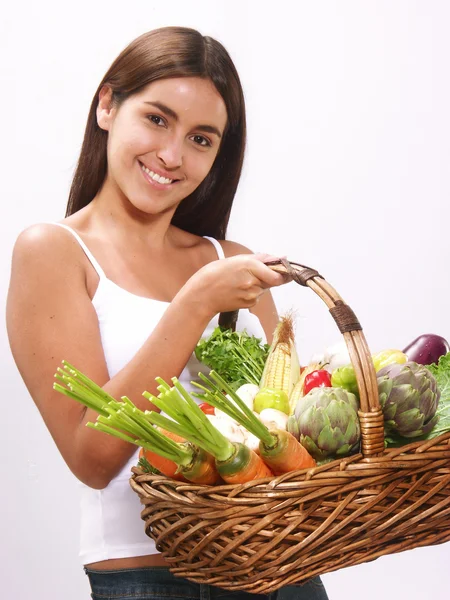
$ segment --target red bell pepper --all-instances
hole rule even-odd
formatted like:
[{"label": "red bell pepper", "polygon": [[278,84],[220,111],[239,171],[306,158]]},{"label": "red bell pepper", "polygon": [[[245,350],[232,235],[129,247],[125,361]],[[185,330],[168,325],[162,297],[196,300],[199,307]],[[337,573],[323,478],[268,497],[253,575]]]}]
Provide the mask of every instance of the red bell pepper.
[{"label": "red bell pepper", "polygon": [[310,372],[305,378],[303,391],[305,396],[311,389],[318,387],[332,387],[331,380],[331,376],[329,372],[325,369],[321,369]]}]

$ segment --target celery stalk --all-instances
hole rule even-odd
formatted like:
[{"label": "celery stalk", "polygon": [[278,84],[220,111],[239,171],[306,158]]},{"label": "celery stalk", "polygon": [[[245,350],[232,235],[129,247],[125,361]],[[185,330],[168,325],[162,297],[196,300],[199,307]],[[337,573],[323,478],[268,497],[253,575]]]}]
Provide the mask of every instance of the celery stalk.
[{"label": "celery stalk", "polygon": [[234,445],[215,428],[176,378],[172,380],[175,385],[171,388],[164,380],[157,378],[159,384],[160,395],[156,398],[147,392],[143,394],[170,417],[170,419],[152,411],[145,412],[149,421],[183,437],[211,454],[221,461],[228,459],[234,452]]}]

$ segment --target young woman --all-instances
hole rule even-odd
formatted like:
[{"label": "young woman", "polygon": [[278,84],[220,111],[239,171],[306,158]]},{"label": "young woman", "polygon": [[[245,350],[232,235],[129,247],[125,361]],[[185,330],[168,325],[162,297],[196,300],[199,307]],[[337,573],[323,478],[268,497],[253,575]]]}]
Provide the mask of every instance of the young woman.
[{"label": "young woman", "polygon": [[[153,543],[145,534],[138,499],[128,484],[131,467],[137,460],[134,446],[84,427],[97,414],[52,391],[53,376],[62,359],[66,359],[117,398],[127,394],[138,406],[148,408],[148,401],[141,397],[143,389],[154,391],[154,377],[178,377],[186,386],[200,368],[192,353],[199,339],[212,331],[220,312],[240,309],[238,327],[270,340],[278,317],[269,289],[286,281],[263,263],[263,256],[251,254],[247,248],[224,239],[243,160],[246,133],[244,100],[238,75],[226,50],[216,41],[191,29],[172,27],[146,33],[131,43],[115,60],[96,91],[89,114],[83,145],[71,188],[66,217],[59,223],[32,225],[19,236],[14,249],[7,318],[11,348],[24,381],[68,467],[82,483],[81,556],[92,587],[92,598],[127,598],[138,594],[141,599],[174,598],[249,598],[253,595],[200,586],[172,576]],[[327,598],[319,580],[282,590],[277,597]]]}]

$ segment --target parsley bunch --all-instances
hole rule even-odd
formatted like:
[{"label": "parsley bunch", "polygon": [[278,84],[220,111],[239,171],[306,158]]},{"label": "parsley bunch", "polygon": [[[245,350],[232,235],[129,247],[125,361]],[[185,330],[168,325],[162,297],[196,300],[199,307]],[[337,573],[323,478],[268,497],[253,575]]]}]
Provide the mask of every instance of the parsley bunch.
[{"label": "parsley bunch", "polygon": [[218,373],[234,390],[246,383],[252,383],[258,385],[260,381],[269,350],[269,345],[262,343],[261,339],[251,336],[245,331],[239,332],[216,327],[209,339],[199,341],[195,350],[195,355],[199,361]]}]

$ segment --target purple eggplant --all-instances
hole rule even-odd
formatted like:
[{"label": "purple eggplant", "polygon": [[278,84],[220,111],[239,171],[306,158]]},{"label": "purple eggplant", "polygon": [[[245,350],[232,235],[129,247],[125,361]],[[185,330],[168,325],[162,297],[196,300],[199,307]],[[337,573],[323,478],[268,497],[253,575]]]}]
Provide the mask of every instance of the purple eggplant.
[{"label": "purple eggplant", "polygon": [[438,362],[439,358],[443,355],[447,354],[450,350],[450,346],[446,339],[438,335],[432,334],[423,334],[410,343],[402,352],[407,355],[409,361],[412,361],[423,365],[427,365]]}]

